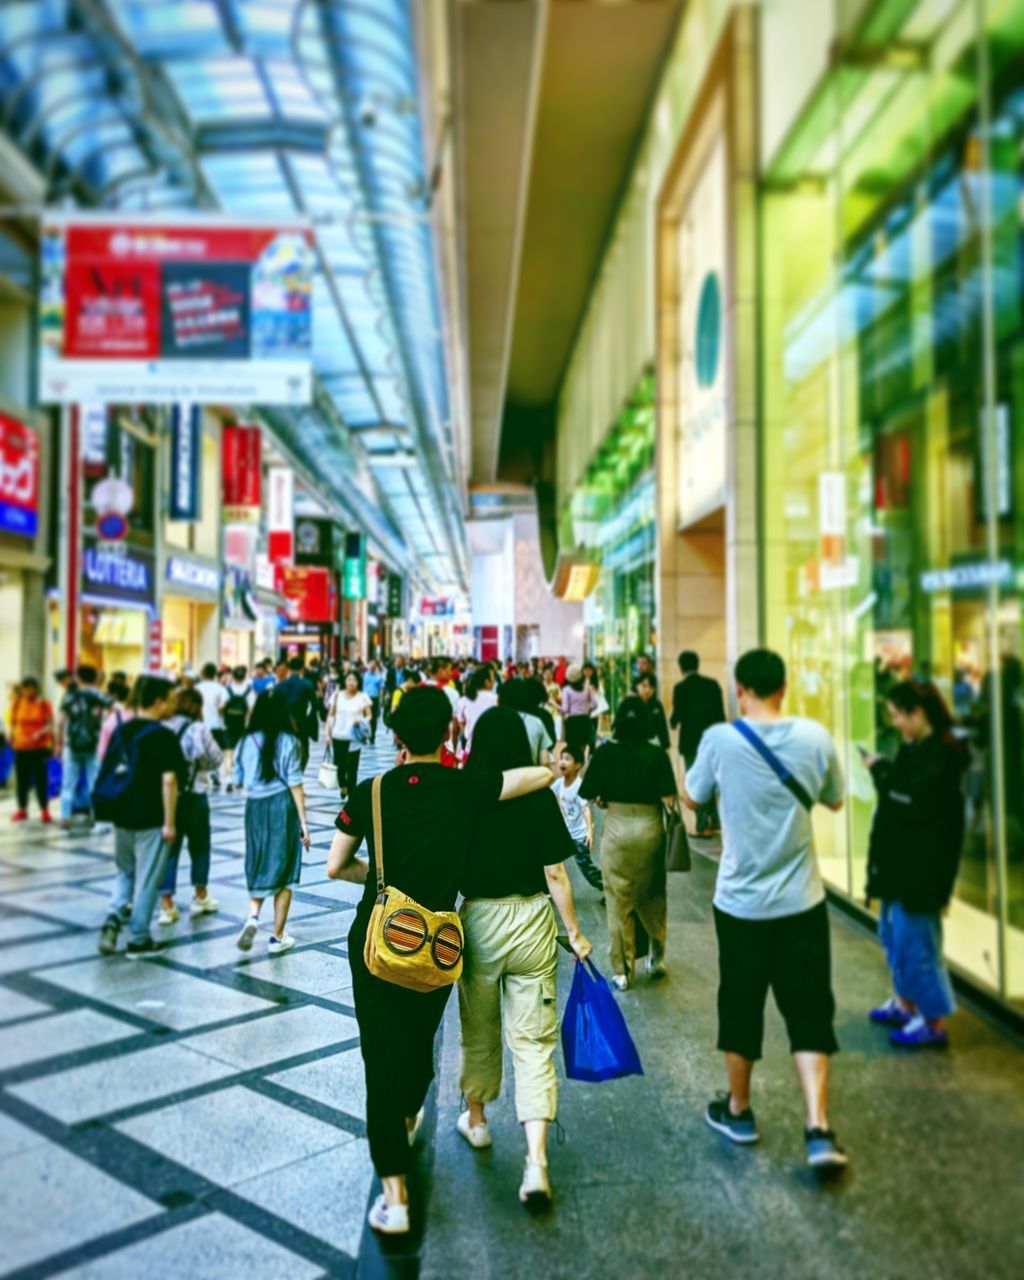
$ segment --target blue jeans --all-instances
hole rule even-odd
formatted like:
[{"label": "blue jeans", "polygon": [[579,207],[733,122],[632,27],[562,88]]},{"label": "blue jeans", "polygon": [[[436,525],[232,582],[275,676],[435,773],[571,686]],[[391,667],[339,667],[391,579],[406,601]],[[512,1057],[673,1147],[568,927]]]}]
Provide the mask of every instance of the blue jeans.
[{"label": "blue jeans", "polygon": [[87,753],[77,752],[65,746],[62,758],[62,786],[60,800],[62,820],[69,821],[73,815],[75,798],[80,776],[84,775],[91,802],[91,794],[99,771],[100,763],[96,752]]},{"label": "blue jeans", "polygon": [[142,942],[149,938],[151,920],[164,871],[169,846],[163,841],[161,828],[133,831],[118,827],[115,833],[115,856],[116,874],[109,905],[109,914],[121,916],[125,907],[131,902],[130,928],[131,942]]},{"label": "blue jeans", "polygon": [[933,1021],[945,1018],[955,1011],[956,1005],[950,979],[942,958],[942,922],[939,913],[918,914],[907,912],[900,903],[882,901],[879,925],[879,935],[891,970],[895,992],[901,999],[913,1003],[924,1018]]},{"label": "blue jeans", "polygon": [[164,895],[173,896],[176,888],[178,864],[184,842],[187,838],[191,869],[191,882],[194,887],[206,888],[209,878],[211,855],[211,837],[209,804],[206,794],[186,793],[179,796],[176,813],[176,839],[169,852],[160,891]]}]

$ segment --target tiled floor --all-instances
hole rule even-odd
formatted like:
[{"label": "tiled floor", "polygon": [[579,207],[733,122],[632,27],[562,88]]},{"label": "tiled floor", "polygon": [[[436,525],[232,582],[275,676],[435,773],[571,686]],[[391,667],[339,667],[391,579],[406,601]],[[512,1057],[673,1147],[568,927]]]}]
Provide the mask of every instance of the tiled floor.
[{"label": "tiled floor", "polygon": [[[241,956],[234,943],[247,904],[240,837],[243,800],[221,795],[214,803],[213,891],[223,905],[220,914],[157,931],[172,943],[158,960],[134,963],[95,955],[111,866],[111,836],[65,837],[37,826],[0,829],[0,1272],[4,1277],[229,1280],[258,1273],[280,1277],[417,1276],[455,1280],[665,1280],[666,1276],[817,1280],[822,1277],[1018,1277],[1024,1274],[1024,1181],[1020,1176],[1024,1123],[1020,1047],[966,1010],[956,1016],[953,1050],[941,1057],[901,1059],[864,1020],[864,1010],[886,987],[876,944],[839,916],[832,923],[841,1053],[836,1065],[834,1119],[854,1162],[843,1184],[821,1189],[803,1168],[798,1095],[778,1018],[772,1012],[756,1102],[765,1142],[753,1152],[728,1148],[703,1126],[702,1107],[722,1082],[714,1042],[716,959],[709,909],[714,865],[698,857],[693,875],[670,877],[670,979],[655,986],[642,982],[622,1000],[645,1066],[645,1077],[599,1086],[562,1083],[560,1112],[568,1140],[552,1147],[555,1211],[528,1219],[515,1198],[524,1145],[512,1109],[510,1080],[492,1114],[495,1149],[475,1154],[453,1132],[459,1108],[457,1005],[450,1003],[441,1040],[439,1078],[414,1176],[414,1234],[410,1244],[378,1246],[363,1225],[374,1181],[365,1139],[365,1097],[345,940],[359,889],[327,881],[322,869],[338,802],[318,788],[313,767],[307,777],[314,839],[292,915],[298,948],[279,959],[267,957],[265,929],[250,956]],[[603,963],[603,916],[596,893],[579,886],[580,915]],[[364,773],[391,764],[384,741],[363,757]],[[182,861],[178,902],[188,900],[186,858]]]}]

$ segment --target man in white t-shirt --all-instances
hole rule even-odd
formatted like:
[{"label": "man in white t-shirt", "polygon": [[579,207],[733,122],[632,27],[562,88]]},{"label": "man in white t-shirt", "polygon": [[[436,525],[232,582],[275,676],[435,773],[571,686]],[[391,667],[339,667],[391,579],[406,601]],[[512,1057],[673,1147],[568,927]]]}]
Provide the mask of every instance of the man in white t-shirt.
[{"label": "man in white t-shirt", "polygon": [[711,726],[703,735],[693,767],[686,772],[684,799],[691,809],[709,802],[717,792],[724,837],[713,908],[719,947],[719,1049],[725,1053],[729,1092],[708,1105],[707,1124],[736,1143],[747,1144],[760,1140],[749,1098],[753,1066],[761,1056],[765,1000],[770,986],[785,1023],[806,1106],[805,1138],[809,1165],[818,1170],[836,1172],[848,1163],[829,1126],[827,1115],[829,1056],[838,1050],[833,1027],[835,1005],[831,985],[829,924],[825,894],[815,855],[811,810],[818,803],[836,811],[843,807],[843,780],[835,746],[828,732],[814,720],[782,715],[787,672],[781,656],[763,648],[745,653],[735,668],[740,721]]},{"label": "man in white t-shirt", "polygon": [[582,761],[578,759],[572,747],[564,745],[559,754],[558,765],[559,776],[553,784],[552,790],[557,800],[570,835],[576,847],[575,861],[583,877],[591,887],[603,892],[604,886],[601,871],[593,861],[594,827],[589,803],[580,797]]},{"label": "man in white t-shirt", "polygon": [[[215,664],[211,662],[204,665],[201,671],[201,679],[195,687],[203,699],[203,722],[222,751],[227,747],[227,737],[223,715],[224,707],[229,697],[228,691],[218,678],[218,670]],[[214,790],[219,790],[221,781],[219,769],[210,772],[211,784]]]}]

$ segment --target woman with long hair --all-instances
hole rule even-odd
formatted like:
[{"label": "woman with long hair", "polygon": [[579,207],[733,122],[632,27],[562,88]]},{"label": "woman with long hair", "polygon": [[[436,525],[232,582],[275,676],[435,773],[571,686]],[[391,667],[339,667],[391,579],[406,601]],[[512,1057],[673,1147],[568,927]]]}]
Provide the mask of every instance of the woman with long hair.
[{"label": "woman with long hair", "polygon": [[488,664],[482,664],[473,671],[466,683],[466,690],[458,705],[457,714],[465,744],[466,756],[471,752],[474,729],[478,721],[485,712],[497,705],[497,695],[495,691],[495,675],[492,667]]},{"label": "woman with long hair", "polygon": [[950,980],[942,957],[942,913],[950,902],[957,876],[965,831],[965,803],[961,783],[968,764],[966,750],[954,734],[951,714],[936,686],[929,682],[906,680],[892,687],[887,694],[890,720],[903,739],[894,760],[865,753],[878,795],[868,854],[867,898],[881,900],[879,932],[892,975],[894,994],[870,1014],[872,1022],[892,1028],[890,1039],[895,1046],[914,1049],[947,1046],[946,1020],[956,1009]]},{"label": "woman with long hair", "polygon": [[596,748],[578,794],[607,810],[601,841],[600,863],[604,882],[614,986],[623,991],[632,984],[636,953],[636,918],[650,937],[647,971],[652,978],[664,977],[667,921],[664,806],[676,802],[677,784],[667,752],[649,742],[649,720],[646,705],[635,695],[625,698],[618,708],[613,725],[613,741]]},{"label": "woman with long hair", "polygon": [[[475,1149],[492,1145],[484,1107],[500,1095],[502,1072],[502,1023],[514,1066],[516,1114],[525,1131],[528,1153],[519,1196],[522,1203],[545,1204],[551,1197],[547,1168],[547,1136],[557,1111],[557,1084],[553,1055],[558,1036],[556,996],[557,944],[553,899],[577,958],[585,961],[592,948],[578,926],[571,885],[563,863],[576,853],[554,794],[547,789],[486,810],[477,824],[461,886],[465,899],[461,911],[466,937],[465,965],[459,989],[462,1036],[461,1088],[469,1108],[458,1119],[458,1131]],[[511,708],[497,706],[484,714],[478,722],[467,772],[523,769],[532,763],[530,745],[522,718]]]},{"label": "woman with long hair", "polygon": [[356,787],[362,744],[369,738],[372,704],[370,697],[362,691],[362,679],[357,671],[349,670],[345,675],[342,687],[337,689],[330,704],[325,731],[326,740],[333,752],[333,759],[337,768],[341,798],[345,799]]},{"label": "woman with long hair", "polygon": [[299,884],[303,848],[309,849],[311,841],[306,818],[300,743],[288,702],[280,693],[268,690],[258,696],[250,716],[248,727],[234,755],[233,784],[245,787],[246,880],[250,897],[250,913],[236,941],[240,951],[250,951],[259,927],[259,917],[265,897],[274,896],[274,931],[267,947],[271,955],[281,954],[294,946],[294,939],[285,931],[294,885]]}]

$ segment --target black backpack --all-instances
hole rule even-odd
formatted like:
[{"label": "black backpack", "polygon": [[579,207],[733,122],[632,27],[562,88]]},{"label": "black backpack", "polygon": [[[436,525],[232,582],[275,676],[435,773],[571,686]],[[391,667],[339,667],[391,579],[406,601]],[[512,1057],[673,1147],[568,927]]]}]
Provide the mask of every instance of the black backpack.
[{"label": "black backpack", "polygon": [[99,695],[78,689],[71,693],[66,704],[66,712],[68,719],[67,742],[74,753],[89,754],[97,750],[101,728],[101,718],[105,705]]},{"label": "black backpack", "polygon": [[119,725],[112,736],[103,760],[92,794],[93,811],[97,819],[130,829],[141,820],[145,800],[136,784],[140,742],[162,725],[154,721],[133,733],[127,745],[124,736],[125,724]]},{"label": "black backpack", "polygon": [[229,690],[229,695],[224,707],[223,714],[225,721],[232,720],[244,720],[248,713],[248,697],[251,687],[247,684],[241,694]]}]

